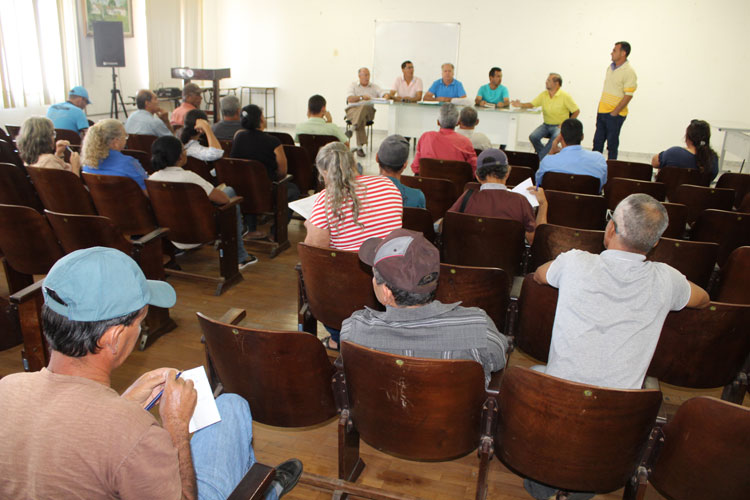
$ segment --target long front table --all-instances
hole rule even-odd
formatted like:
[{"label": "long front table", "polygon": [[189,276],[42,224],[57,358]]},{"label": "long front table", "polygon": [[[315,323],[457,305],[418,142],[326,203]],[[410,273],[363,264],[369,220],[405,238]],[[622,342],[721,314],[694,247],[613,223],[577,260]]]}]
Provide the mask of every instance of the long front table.
[{"label": "long front table", "polygon": [[[381,102],[377,105],[385,105],[388,110],[388,134],[398,134],[408,137],[420,137],[423,132],[438,129],[437,121],[440,105],[393,102],[383,103]],[[476,130],[487,135],[493,144],[504,144],[509,150],[515,150],[517,142],[518,121],[521,115],[542,114],[539,110],[501,109],[475,107],[480,122]]]}]

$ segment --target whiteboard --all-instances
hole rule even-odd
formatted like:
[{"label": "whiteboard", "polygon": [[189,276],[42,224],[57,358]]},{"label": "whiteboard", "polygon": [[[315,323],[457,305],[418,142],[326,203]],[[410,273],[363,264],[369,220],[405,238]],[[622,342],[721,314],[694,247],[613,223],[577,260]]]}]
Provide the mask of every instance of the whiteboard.
[{"label": "whiteboard", "polygon": [[401,64],[408,59],[415,65],[415,76],[422,79],[425,94],[433,82],[441,77],[441,64],[448,62],[453,63],[456,68],[455,77],[461,79],[458,63],[460,32],[460,23],[450,23],[396,21],[375,21],[375,26],[373,67],[371,80],[385,90],[391,88],[396,77],[402,75]]}]

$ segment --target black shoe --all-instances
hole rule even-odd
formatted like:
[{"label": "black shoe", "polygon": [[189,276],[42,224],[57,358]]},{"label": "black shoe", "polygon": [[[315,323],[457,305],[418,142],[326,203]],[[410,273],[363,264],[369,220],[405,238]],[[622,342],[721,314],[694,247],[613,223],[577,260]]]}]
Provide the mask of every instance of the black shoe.
[{"label": "black shoe", "polygon": [[282,490],[278,496],[281,497],[290,492],[297,484],[303,471],[303,463],[297,459],[290,459],[278,465],[275,469],[275,476],[272,488],[277,481],[281,485]]},{"label": "black shoe", "polygon": [[365,157],[366,155],[366,154],[363,148],[362,149],[361,147],[356,150],[356,154],[360,157]]},{"label": "black shoe", "polygon": [[347,130],[345,133],[345,135],[347,138],[351,138],[353,134],[351,130]]},{"label": "black shoe", "polygon": [[247,258],[243,261],[239,263],[238,268],[239,266],[239,270],[242,270],[248,266],[252,265],[258,262],[258,258],[251,254],[249,254]]}]

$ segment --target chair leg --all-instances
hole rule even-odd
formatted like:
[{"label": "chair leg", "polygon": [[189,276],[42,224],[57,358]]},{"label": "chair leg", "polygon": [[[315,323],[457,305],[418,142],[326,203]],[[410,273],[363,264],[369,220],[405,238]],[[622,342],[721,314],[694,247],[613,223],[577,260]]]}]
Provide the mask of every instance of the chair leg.
[{"label": "chair leg", "polygon": [[150,306],[146,317],[144,321],[138,347],[139,350],[144,350],[158,338],[163,335],[175,329],[177,325],[170,317],[168,308],[163,308],[155,306]]},{"label": "chair leg", "polygon": [[349,414],[349,410],[343,410],[340,415],[338,427],[339,465],[339,478],[353,483],[357,480],[365,466],[359,454],[359,434],[354,426]]},{"label": "chair leg", "polygon": [[217,212],[220,261],[220,274],[223,279],[217,286],[215,295],[221,295],[221,293],[243,279],[238,266],[236,215],[237,213],[233,206],[226,210],[220,210]]},{"label": "chair leg", "polygon": [[15,269],[11,267],[5,258],[2,259],[3,268],[6,278],[9,294],[15,293],[33,284],[33,276],[16,271]]},{"label": "chair leg", "polygon": [[298,330],[313,334],[313,335],[317,336],[317,320],[310,311],[304,284],[304,278],[302,274],[301,265],[298,263],[295,267],[298,277]]},{"label": "chair leg", "polygon": [[18,318],[23,339],[22,361],[25,371],[37,371],[46,366],[49,360],[48,347],[42,331],[41,322],[41,307],[43,303],[43,296],[41,290],[42,281],[40,281],[10,296],[9,300],[14,311],[9,312]]},{"label": "chair leg", "polygon": [[282,183],[275,187],[274,193],[275,197],[274,230],[273,238],[275,245],[271,251],[270,258],[273,258],[291,246],[288,237],[288,224],[287,191],[288,187],[287,183]]}]

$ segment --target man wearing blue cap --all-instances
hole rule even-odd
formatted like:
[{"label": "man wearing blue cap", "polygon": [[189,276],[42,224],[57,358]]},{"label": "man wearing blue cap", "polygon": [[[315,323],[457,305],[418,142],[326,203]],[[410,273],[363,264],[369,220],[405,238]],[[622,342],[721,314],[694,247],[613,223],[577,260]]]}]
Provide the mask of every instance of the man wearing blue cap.
[{"label": "man wearing blue cap", "polygon": [[[235,394],[222,395],[216,401],[222,420],[191,435],[187,429],[198,397],[191,381],[180,380],[175,369],[162,368],[142,374],[121,396],[110,387],[111,372],[124,363],[136,344],[149,305],[171,308],[177,299],[174,289],[165,282],[147,280],[134,260],[116,249],[96,247],[74,252],[57,261],[43,281],[44,304],[42,311],[43,330],[50,349],[50,364],[39,372],[13,374],[0,379],[0,403],[4,422],[0,429],[0,498],[52,498],[225,499],[255,461],[252,446],[252,420],[247,402]],[[289,491],[297,482],[303,465],[292,459],[279,466],[265,498],[275,499]],[[159,404],[161,424],[144,408],[163,391]]]},{"label": "man wearing blue cap", "polygon": [[87,90],[81,86],[75,86],[70,90],[67,102],[51,105],[47,112],[47,117],[52,120],[56,129],[68,129],[79,133],[83,135],[85,131],[89,126],[88,120],[84,112],[87,105],[91,104]]}]

